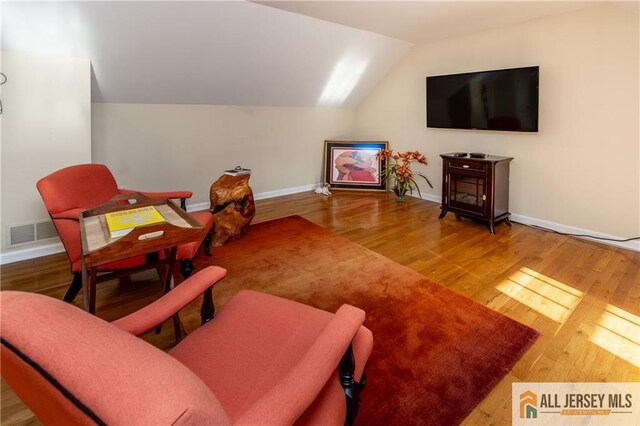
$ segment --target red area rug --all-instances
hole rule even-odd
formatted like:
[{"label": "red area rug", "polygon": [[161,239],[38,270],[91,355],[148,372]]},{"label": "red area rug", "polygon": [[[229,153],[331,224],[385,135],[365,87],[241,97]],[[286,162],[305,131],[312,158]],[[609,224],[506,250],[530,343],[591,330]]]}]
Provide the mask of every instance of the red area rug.
[{"label": "red area rug", "polygon": [[374,333],[374,348],[367,367],[368,384],[362,395],[362,406],[357,420],[359,424],[401,425],[413,424],[452,425],[460,423],[512,367],[539,336],[536,331],[504,316],[440,285],[409,269],[298,216],[293,216],[250,226],[244,237],[213,250],[212,258],[198,257],[199,261],[219,265],[228,269],[228,277],[215,287],[216,304],[220,305],[241,289],[252,289],[277,295],[331,311],[346,303],[362,308],[367,314],[366,326]]}]

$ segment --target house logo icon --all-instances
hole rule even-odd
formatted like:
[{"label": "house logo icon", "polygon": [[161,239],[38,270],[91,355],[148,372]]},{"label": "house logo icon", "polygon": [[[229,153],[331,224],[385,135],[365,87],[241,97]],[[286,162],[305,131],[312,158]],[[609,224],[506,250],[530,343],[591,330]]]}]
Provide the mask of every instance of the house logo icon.
[{"label": "house logo icon", "polygon": [[530,391],[526,391],[520,395],[519,415],[521,419],[533,419],[537,418],[538,410],[538,397],[536,393]]}]

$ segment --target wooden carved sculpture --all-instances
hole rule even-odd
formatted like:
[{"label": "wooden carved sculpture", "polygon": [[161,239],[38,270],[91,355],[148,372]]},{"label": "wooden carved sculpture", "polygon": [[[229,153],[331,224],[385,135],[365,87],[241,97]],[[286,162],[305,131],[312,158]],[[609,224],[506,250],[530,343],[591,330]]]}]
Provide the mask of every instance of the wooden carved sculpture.
[{"label": "wooden carved sculpture", "polygon": [[249,181],[250,175],[234,176],[224,175],[213,183],[210,189],[210,211],[216,216],[215,229],[212,244],[217,247],[222,245],[227,242],[238,238],[244,233],[255,215],[255,207],[252,190],[249,185]]}]

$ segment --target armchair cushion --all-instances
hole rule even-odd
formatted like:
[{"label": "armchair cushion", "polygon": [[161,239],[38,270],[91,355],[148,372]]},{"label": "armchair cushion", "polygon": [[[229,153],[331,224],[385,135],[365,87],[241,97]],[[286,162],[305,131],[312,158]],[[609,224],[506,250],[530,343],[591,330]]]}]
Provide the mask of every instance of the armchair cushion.
[{"label": "armchair cushion", "polygon": [[[322,343],[328,336],[322,335],[335,315],[308,306],[273,296],[249,291],[242,291],[221,308],[214,321],[196,330],[170,351],[171,355],[187,366],[198,375],[217,396],[231,418],[248,423],[258,420],[254,414],[266,412],[254,407],[255,412],[247,411],[262,398],[280,399],[278,383],[301,378],[288,376],[289,372],[304,358],[313,358],[321,352],[309,349],[321,338]],[[336,374],[327,375],[318,385],[318,377],[308,377],[326,399],[318,398],[307,411],[327,419],[337,417],[343,423],[346,403]],[[371,333],[360,327],[365,313],[352,307],[347,313],[342,312],[337,324],[343,324],[343,315],[354,316],[357,324],[353,330],[344,347],[334,348],[340,359],[357,330],[363,330],[365,337]],[[296,419],[303,413],[296,411],[296,404],[266,404],[270,408],[269,417],[291,418]],[[364,364],[371,350],[371,342],[360,342],[359,347],[353,347],[357,365]],[[333,362],[324,356],[315,360],[314,368]],[[340,334],[340,325],[328,329],[333,338]],[[311,394],[300,389],[300,398],[307,398]],[[311,423],[319,422],[319,418],[304,416]],[[342,396],[337,405],[335,395],[339,392]],[[226,343],[223,345],[210,344],[217,341]],[[331,370],[336,368],[337,363],[333,363]],[[314,407],[318,403],[322,407]]]},{"label": "armchair cushion", "polygon": [[[308,407],[312,406],[317,395],[326,387],[331,388],[338,383],[338,375],[334,373],[338,364],[358,331],[364,322],[365,314],[362,310],[348,305],[343,305],[332,317],[322,330],[313,343],[304,353],[299,361],[292,365],[287,373],[255,403],[243,414],[238,423],[247,425],[256,424],[262,419],[267,418],[275,424],[291,424],[297,420]],[[336,403],[320,411],[326,411]],[[340,404],[337,411],[341,411],[342,404]],[[281,407],[288,407],[284,411]]]}]

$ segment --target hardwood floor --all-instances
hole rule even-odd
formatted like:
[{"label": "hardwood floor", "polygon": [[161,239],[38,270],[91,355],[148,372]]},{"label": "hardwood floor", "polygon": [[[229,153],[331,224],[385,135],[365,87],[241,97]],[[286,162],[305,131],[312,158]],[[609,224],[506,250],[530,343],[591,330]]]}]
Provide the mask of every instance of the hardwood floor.
[{"label": "hardwood floor", "polygon": [[[258,201],[256,222],[297,214],[412,269],[441,284],[540,331],[543,335],[508,374],[464,421],[468,425],[506,425],[511,423],[511,383],[546,381],[640,381],[640,253],[550,233],[517,224],[510,228],[503,224],[497,226],[495,235],[490,235],[486,226],[467,220],[458,223],[452,213],[438,221],[439,205],[410,197],[402,204],[395,203],[393,195],[337,191],[330,197],[306,193]],[[60,254],[4,266],[1,271],[2,289],[31,291],[62,298],[71,278],[66,255]],[[153,273],[144,273],[129,279],[102,284],[98,293],[98,316],[111,320],[133,311],[157,297],[160,288]],[[3,381],[1,424],[39,424]],[[170,325],[160,335],[150,334],[143,337],[164,350],[174,344]],[[196,318],[199,305],[195,303],[186,308]]]}]

